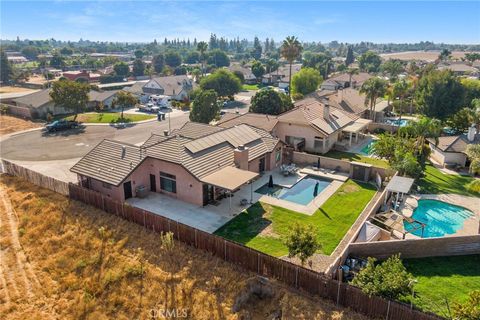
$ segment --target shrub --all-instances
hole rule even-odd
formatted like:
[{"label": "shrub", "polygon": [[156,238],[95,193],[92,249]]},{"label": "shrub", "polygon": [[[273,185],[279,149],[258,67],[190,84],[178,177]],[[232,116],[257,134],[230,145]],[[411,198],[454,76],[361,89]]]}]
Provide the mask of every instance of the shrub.
[{"label": "shrub", "polygon": [[468,300],[462,304],[458,303],[454,303],[453,308],[454,319],[465,320],[471,320],[480,319],[480,290],[475,290],[470,292]]},{"label": "shrub", "polygon": [[466,189],[470,192],[475,193],[479,193],[480,195],[480,180],[475,179],[466,185]]}]

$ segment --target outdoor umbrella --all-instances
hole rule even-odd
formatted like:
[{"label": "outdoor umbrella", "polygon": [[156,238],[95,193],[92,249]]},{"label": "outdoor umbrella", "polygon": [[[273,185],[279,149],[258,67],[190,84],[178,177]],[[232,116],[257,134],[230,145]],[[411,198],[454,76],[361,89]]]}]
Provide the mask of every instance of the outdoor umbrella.
[{"label": "outdoor umbrella", "polygon": [[315,185],[314,190],[314,196],[315,198],[318,194],[319,183],[318,181]]},{"label": "outdoor umbrella", "polygon": [[270,175],[268,185],[269,188],[273,188],[274,184],[273,186],[273,179],[272,175]]}]

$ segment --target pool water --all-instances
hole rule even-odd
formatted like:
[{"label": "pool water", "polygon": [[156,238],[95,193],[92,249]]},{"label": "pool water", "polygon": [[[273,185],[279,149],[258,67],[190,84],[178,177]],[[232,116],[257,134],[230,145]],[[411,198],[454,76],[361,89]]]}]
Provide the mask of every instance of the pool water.
[{"label": "pool water", "polygon": [[367,144],[360,150],[360,154],[369,156],[373,154],[373,145],[374,145],[376,141],[374,140],[372,140]]},{"label": "pool water", "polygon": [[262,194],[271,196],[280,199],[296,203],[302,205],[306,205],[312,201],[315,197],[314,192],[315,186],[318,182],[318,190],[317,195],[321,193],[332,181],[325,180],[310,176],[306,176],[291,187],[290,188],[284,187],[278,185],[274,185],[272,189],[268,187],[268,183],[259,188],[255,192]]},{"label": "pool water", "polygon": [[386,121],[385,119],[385,123],[395,126],[403,127],[407,125],[409,121],[410,120],[404,119],[394,119],[396,120],[391,119],[387,119]]},{"label": "pool water", "polygon": [[[423,233],[423,238],[440,237],[455,233],[463,227],[465,220],[473,216],[471,211],[459,206],[436,200],[418,200],[418,206],[413,213],[412,218],[425,224],[426,224]],[[410,223],[404,220],[404,227],[406,231],[408,231],[417,236],[422,237],[422,229],[412,230],[415,228],[420,226],[416,223]]]}]

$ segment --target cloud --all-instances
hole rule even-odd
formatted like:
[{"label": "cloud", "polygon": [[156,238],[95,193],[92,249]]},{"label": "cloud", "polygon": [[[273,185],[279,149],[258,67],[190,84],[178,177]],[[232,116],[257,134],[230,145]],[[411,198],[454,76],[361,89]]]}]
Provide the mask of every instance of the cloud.
[{"label": "cloud", "polygon": [[340,22],[340,19],[339,19],[335,17],[330,17],[332,18],[320,18],[313,20],[313,24],[316,25],[323,25],[334,24]]}]

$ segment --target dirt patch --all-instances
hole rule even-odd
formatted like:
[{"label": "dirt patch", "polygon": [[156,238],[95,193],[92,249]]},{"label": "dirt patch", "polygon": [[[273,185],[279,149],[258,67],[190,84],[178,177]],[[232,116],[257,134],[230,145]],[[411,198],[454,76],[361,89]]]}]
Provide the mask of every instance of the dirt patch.
[{"label": "dirt patch", "polygon": [[356,192],[361,190],[360,189],[359,186],[351,184],[347,184],[349,185],[344,185],[340,192],[338,193],[340,194],[344,194]]},{"label": "dirt patch", "polygon": [[28,120],[21,119],[16,117],[5,115],[0,115],[0,136],[6,135],[15,132],[17,132],[29,129],[40,127],[42,126],[42,124],[33,122]]},{"label": "dirt patch", "polygon": [[28,88],[9,86],[0,86],[0,93],[13,93],[30,92],[34,92],[38,90],[33,90]]},{"label": "dirt patch", "polygon": [[[163,246],[159,235],[134,224],[47,190],[39,188],[17,178],[2,176],[0,186],[11,202],[12,211],[17,214],[17,236],[8,226],[9,218],[2,212],[2,229],[1,247],[3,252],[15,250],[14,239],[18,239],[27,261],[22,266],[11,259],[12,264],[2,265],[3,278],[0,276],[0,319],[151,319],[153,314],[169,311],[181,313],[185,311],[190,319],[271,319],[270,315],[281,315],[283,319],[368,319],[358,314],[337,308],[331,303],[290,289],[270,279],[275,295],[243,306],[237,313],[231,311],[235,301],[248,287],[248,282],[254,275],[206,253],[176,242],[172,251]],[[23,269],[30,284],[31,295],[15,295],[8,284],[10,274]],[[18,291],[24,290],[24,281],[22,277],[15,277]],[[35,277],[41,285],[36,285]]]}]

